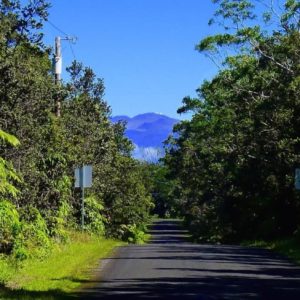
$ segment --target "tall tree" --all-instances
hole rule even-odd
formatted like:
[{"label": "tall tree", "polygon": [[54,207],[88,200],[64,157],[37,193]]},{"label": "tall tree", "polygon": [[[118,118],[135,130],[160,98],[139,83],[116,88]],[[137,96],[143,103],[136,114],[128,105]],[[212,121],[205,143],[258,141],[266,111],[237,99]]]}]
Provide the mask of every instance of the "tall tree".
[{"label": "tall tree", "polygon": [[[179,112],[194,111],[193,119],[179,124],[175,130],[179,136],[173,140],[165,160],[175,178],[179,178],[180,186],[179,192],[182,198],[185,214],[197,237],[211,240],[234,239],[258,237],[269,237],[293,233],[299,223],[299,196],[295,191],[293,185],[294,168],[299,164],[299,118],[299,44],[300,40],[299,29],[299,4],[295,1],[286,1],[283,13],[280,18],[280,26],[271,32],[265,32],[258,26],[253,4],[249,1],[221,0],[215,2],[218,6],[214,21],[224,25],[223,33],[203,39],[197,47],[198,51],[209,53],[215,59],[217,55],[224,58],[222,68],[213,80],[205,82],[198,91],[199,99],[185,98]],[[271,16],[269,12],[264,15],[267,22]],[[223,52],[224,47],[230,50]]]}]

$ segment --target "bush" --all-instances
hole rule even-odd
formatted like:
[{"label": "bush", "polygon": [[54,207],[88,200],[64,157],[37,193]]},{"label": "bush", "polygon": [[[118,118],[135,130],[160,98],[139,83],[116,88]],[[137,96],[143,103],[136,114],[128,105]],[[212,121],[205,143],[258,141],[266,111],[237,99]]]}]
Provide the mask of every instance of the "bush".
[{"label": "bush", "polygon": [[36,257],[42,259],[49,255],[52,249],[52,243],[49,237],[49,233],[45,219],[41,215],[37,209],[33,207],[30,207],[21,213],[23,213],[23,219],[21,223],[21,229],[15,241],[13,249],[13,254],[17,259],[22,260],[32,257]]},{"label": "bush", "polygon": [[103,209],[104,211],[104,207],[100,201],[93,195],[91,195],[85,199],[85,229],[92,233],[99,235],[104,235],[105,231],[105,226],[104,224],[106,220],[104,216],[102,214]]},{"label": "bush", "polygon": [[0,252],[5,253],[10,253],[13,248],[15,241],[16,238],[19,233],[21,228],[21,224],[19,219],[19,215],[14,205],[8,201],[4,200],[0,200]]},{"label": "bush", "polygon": [[186,226],[188,227],[193,236],[193,239],[200,242],[215,243],[221,242],[225,239],[227,235],[227,231],[225,226],[220,226],[221,221],[219,219],[217,212],[217,206],[215,203],[209,205],[205,204],[200,207],[194,206],[190,211],[190,215],[186,216],[185,219]]},{"label": "bush", "polygon": [[147,235],[143,229],[136,226],[136,224],[130,225],[125,225],[125,224],[120,227],[122,232],[121,233],[123,240],[129,242],[129,243],[140,244],[144,243],[147,238]]},{"label": "bush", "polygon": [[69,230],[75,227],[75,220],[72,219],[72,208],[67,201],[62,201],[57,212],[55,216],[50,216],[47,221],[48,221],[48,227],[50,232],[50,236],[54,238],[55,238],[55,240],[59,242],[66,243],[69,241]]}]

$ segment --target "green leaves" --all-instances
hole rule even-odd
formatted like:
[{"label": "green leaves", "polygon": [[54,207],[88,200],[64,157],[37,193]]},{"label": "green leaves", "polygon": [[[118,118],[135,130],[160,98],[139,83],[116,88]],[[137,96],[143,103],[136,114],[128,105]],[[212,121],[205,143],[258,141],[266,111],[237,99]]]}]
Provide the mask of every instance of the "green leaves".
[{"label": "green leaves", "polygon": [[219,46],[229,45],[234,43],[238,43],[239,41],[235,35],[229,34],[218,34],[220,35],[211,36],[204,38],[195,48],[201,52],[204,51],[217,51]]},{"label": "green leaves", "polygon": [[14,136],[7,133],[0,129],[0,139],[5,142],[13,146],[18,146],[20,143],[18,139]]},{"label": "green leaves", "polygon": [[[11,163],[0,157],[0,199],[1,201],[1,197],[5,197],[6,195],[10,195],[14,197],[16,197],[18,192],[18,189],[10,182],[21,182],[20,178],[16,173]],[[19,145],[19,143],[18,139],[14,136],[7,133],[1,130],[0,131],[0,137],[2,141],[13,146],[15,146]]]},{"label": "green leaves", "polygon": [[12,249],[16,238],[19,233],[21,228],[21,224],[19,219],[19,215],[16,209],[13,204],[6,200],[0,199],[0,252],[10,252]]},{"label": "green leaves", "polygon": [[104,235],[105,231],[105,222],[107,222],[103,212],[104,211],[104,207],[102,203],[99,201],[102,201],[93,195],[91,195],[85,199],[86,221],[85,219],[86,225],[86,229],[91,232],[98,235]]},{"label": "green leaves", "polygon": [[[285,24],[271,34],[262,33],[260,27],[253,23],[252,4],[247,1],[215,0],[219,7],[215,16],[221,19],[225,32],[204,38],[197,47],[197,50],[221,54],[224,59],[223,67],[212,80],[204,82],[198,90],[199,99],[183,98],[183,106],[178,112],[193,112],[192,120],[182,122],[175,127],[175,136],[166,147],[167,153],[164,161],[169,169],[169,173],[178,184],[177,188],[173,190],[173,197],[180,199],[181,207],[186,220],[197,239],[211,241],[229,241],[247,238],[264,238],[292,234],[299,224],[300,216],[300,196],[294,189],[293,180],[294,170],[300,163],[300,129],[299,58],[300,36],[297,26],[299,4],[295,1],[287,1],[283,16]],[[268,14],[267,19],[275,16]]]},{"label": "green leaves", "polygon": [[244,21],[246,20],[253,19],[256,17],[252,10],[253,10],[254,6],[250,1],[242,0],[218,0],[212,2],[220,4],[219,5],[219,9],[216,10],[215,15],[215,17],[220,16],[224,19],[230,19],[233,23],[234,24],[239,24]]},{"label": "green leaves", "polygon": [[[13,0],[0,2],[0,166],[0,201],[5,197],[18,213],[23,212],[20,221],[26,220],[18,240],[10,242],[19,258],[27,258],[29,247],[38,249],[36,255],[42,258],[50,249],[50,236],[61,242],[66,242],[69,228],[76,229],[80,221],[80,209],[81,199],[79,191],[74,190],[74,168],[86,164],[93,164],[93,187],[87,191],[87,230],[99,235],[108,234],[117,236],[121,225],[141,229],[148,219],[152,204],[152,200],[140,177],[137,163],[129,156],[134,146],[124,135],[125,127],[121,124],[110,124],[110,108],[104,100],[104,81],[96,76],[93,70],[76,61],[68,69],[71,78],[68,83],[55,86],[51,73],[51,59],[41,40],[42,35],[41,30],[43,21],[47,19],[48,2],[41,0],[30,1],[24,5],[22,1]],[[59,97],[62,102],[62,117],[57,119],[53,113],[55,100]]]},{"label": "green leaves", "polygon": [[293,0],[287,0],[285,4],[285,11],[282,16],[281,19],[282,24],[286,30],[287,29],[289,28],[292,30],[299,30],[300,26],[300,5],[299,1]]},{"label": "green leaves", "polygon": [[11,182],[15,181],[16,182],[20,182],[20,178],[19,177],[14,170],[11,163],[7,162],[7,161],[0,157],[0,196],[5,197],[3,196],[10,195],[16,197],[19,191],[18,190]]}]

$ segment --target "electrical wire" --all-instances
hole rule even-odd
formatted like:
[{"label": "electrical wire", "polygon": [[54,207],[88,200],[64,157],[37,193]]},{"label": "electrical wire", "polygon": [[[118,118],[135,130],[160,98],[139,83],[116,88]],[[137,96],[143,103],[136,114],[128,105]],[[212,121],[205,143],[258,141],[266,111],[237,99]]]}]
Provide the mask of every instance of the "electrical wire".
[{"label": "electrical wire", "polygon": [[48,19],[47,22],[54,28],[61,33],[67,37],[69,35],[66,33],[57,26],[52,22]]},{"label": "electrical wire", "polygon": [[73,56],[73,58],[76,62],[76,58],[73,46],[72,47],[72,43],[73,42],[69,41],[69,45]]},{"label": "electrical wire", "polygon": [[[47,22],[55,29],[59,32],[61,33],[67,38],[70,36],[65,32],[52,22],[48,19]],[[76,60],[76,57],[74,49],[72,46],[72,42],[74,42],[69,39],[66,40],[69,42],[69,46],[73,56],[73,59]]]}]

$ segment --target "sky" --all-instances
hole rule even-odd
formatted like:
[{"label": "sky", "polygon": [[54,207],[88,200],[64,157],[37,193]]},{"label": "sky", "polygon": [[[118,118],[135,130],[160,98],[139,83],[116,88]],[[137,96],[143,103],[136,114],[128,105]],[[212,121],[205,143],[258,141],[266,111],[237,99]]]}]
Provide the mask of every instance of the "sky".
[{"label": "sky", "polygon": [[[214,28],[208,26],[208,21],[212,17],[215,7],[210,0],[51,0],[52,6],[49,11],[49,23],[44,24],[45,44],[54,46],[55,37],[67,34],[78,38],[77,42],[70,48],[70,43],[62,41],[63,68],[68,66],[75,59],[92,68],[98,77],[104,79],[105,89],[105,98],[112,110],[112,115],[127,115],[131,117],[141,113],[152,112],[160,113],[175,118],[184,119],[189,117],[178,115],[176,111],[181,105],[184,96],[196,96],[196,89],[200,86],[204,79],[210,79],[217,71],[212,61],[204,55],[195,50],[195,46],[202,38],[214,33]],[[66,74],[64,70],[62,76],[67,80]]]}]

